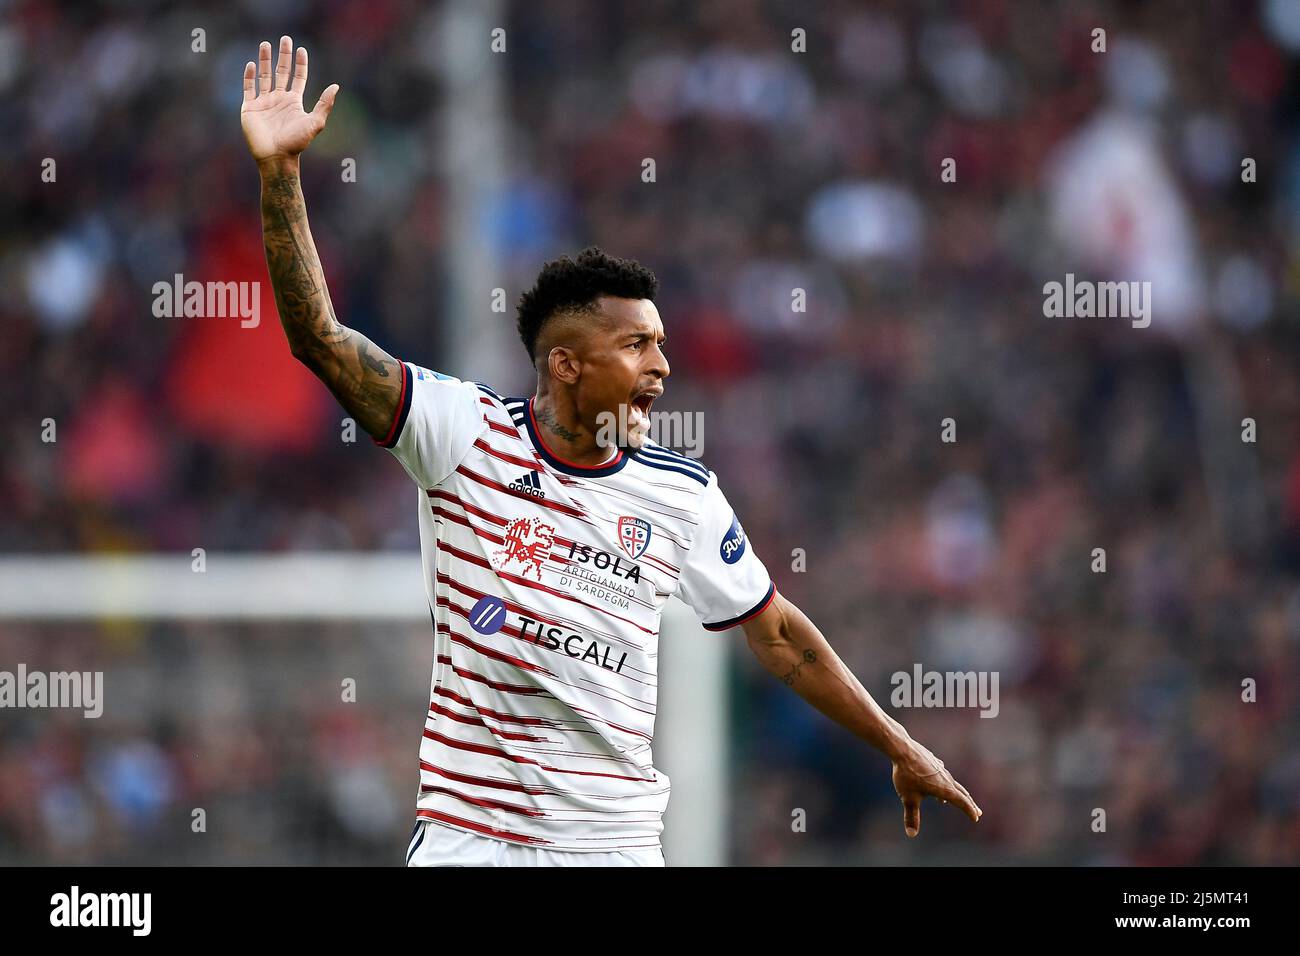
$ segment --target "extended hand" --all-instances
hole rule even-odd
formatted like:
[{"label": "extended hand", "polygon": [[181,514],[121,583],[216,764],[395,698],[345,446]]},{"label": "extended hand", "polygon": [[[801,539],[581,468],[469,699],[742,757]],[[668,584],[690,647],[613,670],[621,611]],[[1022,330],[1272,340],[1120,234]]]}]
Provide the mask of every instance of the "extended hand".
[{"label": "extended hand", "polygon": [[923,746],[913,743],[913,747],[906,756],[893,763],[892,781],[904,807],[904,827],[908,837],[914,837],[919,833],[921,800],[926,794],[946,802],[957,804],[973,821],[978,821],[982,813],[965,788],[952,777],[942,762]]},{"label": "extended hand", "polygon": [[308,55],[305,48],[298,48],[295,60],[291,37],[283,36],[280,41],[279,58],[272,82],[270,42],[260,43],[256,71],[257,86],[254,85],[255,67],[251,61],[246,64],[243,77],[243,100],[241,108],[241,124],[252,155],[258,162],[279,156],[292,157],[303,151],[324,127],[339,88],[338,84],[332,84],[324,90],[314,109],[309,114],[303,110],[303,98],[308,72]]}]

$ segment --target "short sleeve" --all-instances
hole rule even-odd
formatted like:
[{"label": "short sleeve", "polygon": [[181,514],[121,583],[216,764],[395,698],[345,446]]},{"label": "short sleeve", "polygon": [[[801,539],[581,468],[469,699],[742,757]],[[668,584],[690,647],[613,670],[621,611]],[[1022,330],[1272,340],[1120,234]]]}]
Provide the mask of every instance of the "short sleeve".
[{"label": "short sleeve", "polygon": [[425,489],[436,486],[455,470],[487,426],[479,401],[481,391],[473,384],[402,361],[402,389],[397,412],[388,434],[375,442],[390,450],[415,482]]},{"label": "short sleeve", "polygon": [[701,503],[699,528],[679,579],[680,597],[697,612],[706,630],[721,631],[738,625],[765,610],[775,594],[775,585],[745,534],[742,525],[719,487],[716,475],[711,470]]}]

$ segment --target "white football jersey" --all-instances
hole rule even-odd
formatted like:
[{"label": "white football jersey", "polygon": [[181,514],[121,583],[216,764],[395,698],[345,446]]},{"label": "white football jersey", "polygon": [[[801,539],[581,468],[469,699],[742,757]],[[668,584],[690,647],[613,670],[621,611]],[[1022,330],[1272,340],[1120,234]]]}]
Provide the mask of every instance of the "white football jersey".
[{"label": "white football jersey", "polygon": [[603,466],[574,465],[552,454],[538,433],[530,399],[500,397],[489,388],[403,362],[402,398],[390,434],[383,440],[419,487],[419,521],[424,575],[435,635],[430,705],[421,746],[417,816],[507,841],[561,850],[602,851],[658,846],[670,780],[653,766],[651,750],[657,699],[657,647],[662,607],[675,594],[691,605],[709,630],[725,630],[763,611],[775,595],[773,583],[719,487],[716,476],[699,462],[652,443],[634,452],[620,447]]}]

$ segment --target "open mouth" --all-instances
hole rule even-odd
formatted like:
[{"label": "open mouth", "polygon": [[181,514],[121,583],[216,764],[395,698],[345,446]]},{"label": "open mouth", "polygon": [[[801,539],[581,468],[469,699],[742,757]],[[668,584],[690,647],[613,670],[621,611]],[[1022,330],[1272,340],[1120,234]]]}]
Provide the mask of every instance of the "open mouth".
[{"label": "open mouth", "polygon": [[655,400],[661,393],[661,389],[648,389],[635,394],[631,399],[628,417],[629,431],[643,433],[648,429],[650,422],[650,411]]}]

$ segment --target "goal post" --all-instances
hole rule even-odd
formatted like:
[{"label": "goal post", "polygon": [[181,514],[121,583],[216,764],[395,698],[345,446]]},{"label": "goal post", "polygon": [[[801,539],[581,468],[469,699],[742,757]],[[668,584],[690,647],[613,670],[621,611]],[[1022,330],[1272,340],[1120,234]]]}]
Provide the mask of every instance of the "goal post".
[{"label": "goal post", "polygon": [[[196,551],[191,553],[95,555],[8,555],[0,558],[0,667],[17,664],[3,636],[5,622],[211,621],[362,622],[408,623],[429,628],[430,618],[418,553],[370,553],[256,554]],[[673,787],[664,836],[665,856],[671,865],[721,865],[727,861],[728,803],[728,635],[705,631],[690,608],[673,598],[663,613],[659,651],[658,700],[654,753],[656,766],[671,777]]]}]

